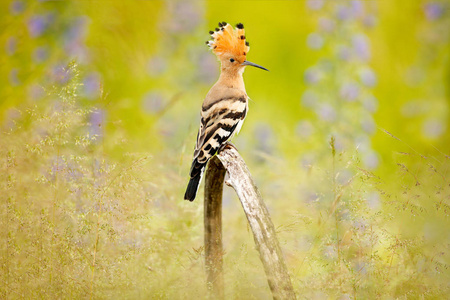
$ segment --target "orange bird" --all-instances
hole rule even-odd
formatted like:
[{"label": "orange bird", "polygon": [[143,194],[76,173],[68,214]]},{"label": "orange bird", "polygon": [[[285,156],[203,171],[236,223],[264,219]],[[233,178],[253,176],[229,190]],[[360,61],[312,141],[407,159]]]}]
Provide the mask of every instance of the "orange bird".
[{"label": "orange bird", "polygon": [[190,174],[190,180],[187,187],[184,198],[185,200],[194,201],[208,160],[217,153],[220,148],[237,133],[239,132],[248,111],[248,99],[243,79],[243,73],[246,66],[253,66],[269,71],[265,68],[245,60],[250,48],[249,44],[246,40],[244,27],[242,23],[237,24],[235,29],[229,24],[225,22],[221,22],[215,31],[210,31],[212,39],[206,43],[217,57],[221,64],[221,73],[219,79],[208,92],[202,105],[200,126],[197,137]]}]

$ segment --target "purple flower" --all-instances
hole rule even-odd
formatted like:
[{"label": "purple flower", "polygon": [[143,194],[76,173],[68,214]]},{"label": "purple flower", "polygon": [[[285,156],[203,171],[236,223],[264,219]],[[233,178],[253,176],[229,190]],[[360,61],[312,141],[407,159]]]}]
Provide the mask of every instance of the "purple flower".
[{"label": "purple flower", "polygon": [[308,35],[307,40],[307,44],[310,49],[318,50],[321,49],[324,43],[324,41],[323,37],[319,34],[315,33],[312,33]]},{"label": "purple flower", "polygon": [[18,77],[19,70],[17,68],[13,68],[10,72],[8,78],[9,76],[9,81],[11,86],[17,86],[21,83]]},{"label": "purple flower", "polygon": [[101,109],[96,109],[91,113],[90,118],[90,126],[89,131],[91,136],[103,137],[105,118],[105,111]]},{"label": "purple flower", "polygon": [[333,31],[335,27],[335,21],[331,19],[323,17],[322,16],[319,20],[319,26],[322,31],[327,32],[329,33]]},{"label": "purple flower", "polygon": [[377,83],[377,78],[374,72],[369,68],[365,68],[361,70],[359,75],[360,77],[361,82],[366,86],[369,87],[374,87]]},{"label": "purple flower", "polygon": [[367,111],[372,112],[372,113],[377,111],[378,107],[378,102],[377,98],[372,95],[368,95],[370,96],[366,96],[362,101],[363,106]]},{"label": "purple flower", "polygon": [[11,108],[7,110],[6,114],[5,123],[4,123],[6,128],[9,129],[14,129],[16,126],[16,120],[21,116],[21,112],[19,110],[12,108]]},{"label": "purple flower", "polygon": [[348,61],[349,60],[351,56],[351,52],[349,48],[347,46],[339,45],[336,50],[338,58],[344,61]]},{"label": "purple flower", "polygon": [[335,132],[332,132],[331,135],[326,138],[326,141],[329,142],[332,135],[335,139],[334,146],[337,152],[338,151],[343,151],[345,148],[345,140],[344,136]]},{"label": "purple flower", "polygon": [[154,56],[148,61],[147,68],[148,74],[152,77],[156,77],[160,75],[165,72],[167,68],[167,64],[165,59],[162,57],[158,56]]},{"label": "purple flower", "polygon": [[66,163],[61,156],[55,156],[52,158],[51,167],[51,168],[47,175],[48,180],[54,181],[56,178],[57,174],[63,172],[66,168]]},{"label": "purple flower", "polygon": [[308,138],[314,132],[314,128],[312,124],[308,121],[306,120],[302,120],[297,124],[296,129],[295,131],[298,136],[302,138]]},{"label": "purple flower", "polygon": [[260,123],[255,126],[254,133],[254,135],[257,141],[258,146],[257,147],[261,150],[269,153],[272,152],[271,141],[273,141],[273,134],[272,127],[268,124],[264,123]]},{"label": "purple flower", "polygon": [[337,299],[342,300],[349,300],[353,299],[348,295],[350,294],[343,294]]},{"label": "purple flower", "polygon": [[370,14],[371,15],[366,15],[363,20],[363,24],[368,28],[372,28],[376,25],[377,21],[377,19],[374,15]]},{"label": "purple flower", "polygon": [[425,3],[424,9],[425,15],[427,19],[431,21],[440,18],[443,14],[443,7],[441,3],[435,2],[431,2],[426,4]]},{"label": "purple flower", "polygon": [[[367,263],[363,262],[356,262],[353,268],[355,273],[360,274],[363,276],[366,274],[367,274]],[[361,230],[362,234],[364,232],[365,228],[365,225],[360,225],[363,226],[364,226],[363,230]],[[350,297],[346,299],[351,299]]]},{"label": "purple flower", "polygon": [[[315,163],[316,159],[316,155],[313,153],[306,153],[301,157],[301,161],[300,162],[302,167],[304,168],[308,168]],[[313,194],[309,196],[311,196],[310,201],[313,201],[318,198],[317,197],[315,193],[310,193]]]},{"label": "purple flower", "polygon": [[67,70],[62,66],[61,65],[53,67],[52,74],[52,80],[57,83],[62,84],[64,84],[68,82],[71,76],[69,70]]},{"label": "purple flower", "polygon": [[318,96],[317,95],[314,91],[308,90],[306,90],[303,94],[301,98],[301,105],[303,105],[305,107],[310,108],[315,106],[318,100]]},{"label": "purple flower", "polygon": [[343,21],[348,20],[352,17],[352,12],[348,6],[341,4],[339,4],[336,8],[336,16],[338,19]]},{"label": "purple flower", "polygon": [[324,4],[324,0],[308,0],[306,3],[309,9],[314,10],[320,10],[322,8]]},{"label": "purple flower", "polygon": [[155,91],[151,92],[150,92],[145,95],[144,96],[142,102],[143,108],[148,112],[155,114],[159,112],[163,109],[164,105],[164,99],[163,95],[159,92],[153,92]]},{"label": "purple flower", "polygon": [[34,50],[32,55],[34,62],[39,63],[43,62],[44,61],[48,58],[48,51],[47,47],[41,46],[43,47],[39,47]]},{"label": "purple flower", "polygon": [[445,131],[445,126],[443,122],[437,119],[428,119],[430,120],[426,120],[423,124],[423,134],[427,137],[431,139],[435,139],[441,136]]},{"label": "purple flower", "polygon": [[371,116],[367,116],[361,120],[361,126],[363,130],[369,134],[374,134],[376,129],[376,125],[372,117]]},{"label": "purple flower", "polygon": [[202,20],[202,7],[190,1],[168,1],[168,10],[170,17],[170,22],[166,25],[168,31],[176,33],[186,33],[193,32]]},{"label": "purple flower", "polygon": [[351,81],[343,84],[340,90],[340,97],[345,100],[351,102],[356,100],[359,95],[360,91],[360,89],[359,85],[355,82]]},{"label": "purple flower", "polygon": [[337,115],[335,110],[330,104],[324,103],[318,107],[317,113],[320,118],[321,119],[325,121],[331,122],[335,120]]},{"label": "purple flower", "polygon": [[[333,260],[337,258],[337,252],[334,246],[330,245],[329,245],[325,247],[323,251],[323,255],[327,258],[331,260]],[[317,299],[324,299],[329,297],[325,296],[327,295],[322,293]]]},{"label": "purple flower", "polygon": [[374,151],[369,151],[368,153],[364,155],[362,160],[364,164],[367,168],[372,170],[373,169],[377,168],[379,164],[379,159],[378,154]]},{"label": "purple flower", "polygon": [[199,56],[198,63],[198,74],[200,81],[201,81],[206,84],[211,84],[217,79],[218,75],[217,63],[215,58],[211,55],[210,55],[203,57]]},{"label": "purple flower", "polygon": [[88,60],[88,55],[86,47],[81,41],[77,40],[73,40],[71,41],[67,41],[65,44],[64,48],[67,54],[67,56],[74,58],[80,63],[86,63]]},{"label": "purple flower", "polygon": [[310,67],[305,71],[304,78],[305,82],[309,84],[314,84],[318,83],[321,79],[322,76],[321,75],[319,71],[314,67]]},{"label": "purple flower", "polygon": [[61,102],[62,101],[54,100],[51,107],[51,111],[55,113],[58,113],[62,111],[63,110],[63,106]]},{"label": "purple flower", "polygon": [[23,1],[17,1],[19,0],[11,2],[9,7],[11,15],[17,15],[23,12],[25,7]]},{"label": "purple flower", "polygon": [[45,91],[42,86],[40,86],[37,84],[33,84],[29,86],[28,91],[28,96],[33,100],[38,100],[42,98],[45,94]]},{"label": "purple flower", "polygon": [[378,210],[380,208],[381,204],[380,200],[380,196],[378,192],[370,192],[366,197],[366,199],[368,207],[374,210]]},{"label": "purple flower", "polygon": [[99,96],[100,86],[100,76],[97,72],[92,72],[85,77],[83,81],[83,91],[86,98],[90,99],[94,99]]},{"label": "purple flower", "polygon": [[16,52],[17,46],[17,39],[14,37],[9,37],[6,43],[6,54],[10,56],[12,55]]},{"label": "purple flower", "polygon": [[371,55],[369,43],[368,38],[363,34],[357,34],[353,35],[352,40],[353,49],[355,53],[361,60],[365,61],[369,60]]},{"label": "purple flower", "polygon": [[354,144],[360,153],[366,153],[369,151],[371,151],[371,141],[369,136],[363,133],[354,138]]},{"label": "purple flower", "polygon": [[350,5],[351,11],[354,16],[359,17],[363,15],[364,13],[364,4],[359,0],[352,0],[351,2],[350,0]]},{"label": "purple flower", "polygon": [[343,185],[345,184],[352,178],[353,174],[349,169],[341,169],[336,176],[336,180],[339,185]]},{"label": "purple flower", "polygon": [[29,19],[27,24],[29,33],[30,33],[30,36],[34,38],[38,37],[43,34],[47,27],[47,22],[45,17],[41,15],[34,15]]},{"label": "purple flower", "polygon": [[87,53],[86,47],[83,40],[87,33],[89,18],[85,16],[79,16],[72,21],[69,28],[66,31],[64,35],[64,48],[67,53],[68,57],[75,57],[78,62],[86,62],[88,54]]},{"label": "purple flower", "polygon": [[87,26],[89,19],[87,16],[79,16],[73,21],[72,21],[71,25],[67,30],[65,33],[65,37],[66,41],[70,41],[79,40],[83,38],[86,35],[87,31]]}]

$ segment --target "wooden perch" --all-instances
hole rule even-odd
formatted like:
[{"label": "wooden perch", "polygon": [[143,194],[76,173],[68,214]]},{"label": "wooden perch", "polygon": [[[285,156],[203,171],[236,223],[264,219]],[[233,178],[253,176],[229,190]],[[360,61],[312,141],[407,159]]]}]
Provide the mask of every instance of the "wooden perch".
[{"label": "wooden perch", "polygon": [[205,244],[206,268],[208,283],[211,287],[215,297],[223,297],[222,257],[221,216],[222,189],[226,170],[229,175],[227,184],[233,187],[239,198],[253,233],[256,247],[260,255],[271,291],[274,299],[295,299],[295,295],[276,234],[274,226],[270,218],[268,211],[244,161],[235,148],[229,144],[220,151],[218,155],[210,160],[205,181]]},{"label": "wooden perch", "polygon": [[224,299],[223,282],[223,259],[222,236],[222,197],[223,185],[226,171],[222,164],[215,155],[209,162],[205,177],[205,190],[204,213],[204,232],[205,254],[205,260],[208,288],[213,294],[216,299]]}]

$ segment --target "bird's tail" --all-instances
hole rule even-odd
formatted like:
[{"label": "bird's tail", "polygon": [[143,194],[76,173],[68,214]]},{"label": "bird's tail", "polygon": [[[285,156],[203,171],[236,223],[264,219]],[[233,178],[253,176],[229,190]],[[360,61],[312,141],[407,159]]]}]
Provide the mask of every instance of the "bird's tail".
[{"label": "bird's tail", "polygon": [[199,163],[195,158],[194,160],[191,169],[191,177],[186,190],[184,197],[185,200],[193,201],[195,198],[205,169],[206,163]]},{"label": "bird's tail", "polygon": [[198,174],[198,175],[190,179],[184,197],[185,200],[193,201],[195,198],[200,184],[201,178],[201,174]]}]

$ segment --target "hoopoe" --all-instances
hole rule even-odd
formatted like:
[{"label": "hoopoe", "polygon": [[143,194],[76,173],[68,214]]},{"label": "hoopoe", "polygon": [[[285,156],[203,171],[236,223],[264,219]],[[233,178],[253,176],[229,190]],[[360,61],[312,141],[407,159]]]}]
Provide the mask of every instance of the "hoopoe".
[{"label": "hoopoe", "polygon": [[244,26],[240,23],[236,25],[236,29],[225,22],[221,22],[216,30],[209,32],[212,38],[212,40],[206,42],[212,51],[218,58],[221,64],[221,73],[219,79],[209,91],[202,105],[200,126],[197,137],[190,174],[190,180],[185,193],[184,199],[191,201],[195,199],[206,165],[209,159],[216,154],[219,149],[239,131],[248,112],[248,100],[243,79],[243,73],[246,66],[253,66],[269,71],[265,68],[246,60],[246,56],[250,48],[245,36]]}]

